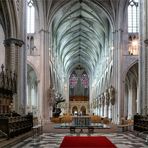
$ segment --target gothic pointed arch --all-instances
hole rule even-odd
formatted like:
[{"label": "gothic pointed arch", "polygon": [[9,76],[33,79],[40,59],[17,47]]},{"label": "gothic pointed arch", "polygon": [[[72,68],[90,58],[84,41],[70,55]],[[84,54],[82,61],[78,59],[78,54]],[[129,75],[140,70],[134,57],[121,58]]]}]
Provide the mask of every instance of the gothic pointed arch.
[{"label": "gothic pointed arch", "polygon": [[32,112],[34,116],[38,116],[39,112],[38,114],[39,105],[39,101],[38,98],[39,100],[38,91],[38,83],[39,83],[36,72],[35,71],[32,66],[28,64],[27,67],[27,112]]},{"label": "gothic pointed arch", "polygon": [[74,106],[72,109],[72,114],[74,115],[78,115],[78,110],[77,106]]},{"label": "gothic pointed arch", "polygon": [[139,100],[138,95],[139,88],[138,79],[139,79],[138,76],[138,63],[136,63],[132,65],[129,69],[126,75],[125,82],[125,90],[124,105],[124,109],[127,109],[124,112],[126,117],[127,116],[130,120],[138,111],[138,107],[137,109],[138,104],[137,104]]}]

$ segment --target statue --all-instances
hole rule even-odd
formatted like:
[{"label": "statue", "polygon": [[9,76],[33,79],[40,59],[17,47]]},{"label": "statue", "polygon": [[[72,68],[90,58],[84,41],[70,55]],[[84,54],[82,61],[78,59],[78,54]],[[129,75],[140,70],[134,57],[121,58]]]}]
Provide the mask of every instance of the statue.
[{"label": "statue", "polygon": [[56,106],[60,103],[65,101],[65,99],[63,99],[62,95],[58,93],[59,94],[56,94],[54,99],[53,106],[53,112],[52,110],[53,114],[53,117],[59,117],[61,112],[61,108],[59,108]]},{"label": "statue", "polygon": [[101,108],[101,95],[99,95],[99,108]]},{"label": "statue", "polygon": [[103,92],[101,95],[101,103],[103,107],[105,103],[105,97]]},{"label": "statue", "polygon": [[109,89],[109,95],[112,106],[113,105],[115,104],[115,90],[112,85]]},{"label": "statue", "polygon": [[52,106],[53,105],[53,101],[55,96],[55,92],[54,88],[49,88],[47,94],[48,92],[47,96],[48,94],[48,102],[49,106]]},{"label": "statue", "polygon": [[104,93],[105,99],[105,103],[108,107],[109,103],[109,94],[107,88],[105,92]]}]

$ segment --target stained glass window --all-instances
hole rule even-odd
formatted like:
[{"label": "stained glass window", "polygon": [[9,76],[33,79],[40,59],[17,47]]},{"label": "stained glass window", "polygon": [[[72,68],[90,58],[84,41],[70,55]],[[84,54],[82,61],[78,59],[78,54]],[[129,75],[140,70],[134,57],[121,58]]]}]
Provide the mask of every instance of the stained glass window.
[{"label": "stained glass window", "polygon": [[70,87],[70,88],[74,88],[77,84],[78,78],[76,73],[74,72],[76,71],[73,71],[69,79]]},{"label": "stained glass window", "polygon": [[89,81],[88,76],[85,71],[82,73],[81,80],[81,82],[84,88],[88,88],[88,85]]}]

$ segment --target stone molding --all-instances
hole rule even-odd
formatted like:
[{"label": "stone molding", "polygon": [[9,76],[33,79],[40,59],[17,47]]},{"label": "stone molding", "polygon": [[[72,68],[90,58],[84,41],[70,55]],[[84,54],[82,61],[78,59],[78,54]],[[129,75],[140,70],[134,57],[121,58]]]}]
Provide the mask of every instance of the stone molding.
[{"label": "stone molding", "polygon": [[15,44],[15,45],[20,47],[25,43],[23,41],[18,39],[13,38],[9,38],[5,40],[4,41],[4,45],[6,46],[10,46],[11,44]]}]

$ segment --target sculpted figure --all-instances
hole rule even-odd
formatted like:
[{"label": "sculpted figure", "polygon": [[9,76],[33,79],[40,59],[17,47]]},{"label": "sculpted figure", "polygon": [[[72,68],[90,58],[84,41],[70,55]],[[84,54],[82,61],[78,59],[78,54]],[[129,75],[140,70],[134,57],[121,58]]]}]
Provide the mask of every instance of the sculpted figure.
[{"label": "sculpted figure", "polygon": [[99,95],[99,107],[101,107],[101,95]]},{"label": "sculpted figure", "polygon": [[103,107],[105,103],[105,98],[103,93],[102,92],[101,99],[101,103]]},{"label": "sculpted figure", "polygon": [[108,105],[109,105],[109,93],[107,89],[106,90],[104,93],[105,99],[105,104]]},{"label": "sculpted figure", "polygon": [[53,117],[59,117],[61,112],[61,108],[59,108],[56,106],[60,103],[65,101],[65,98],[64,100],[61,94],[57,94],[54,99],[53,106]]},{"label": "sculpted figure", "polygon": [[115,104],[115,90],[112,85],[109,89],[109,95],[112,106],[113,105]]}]

